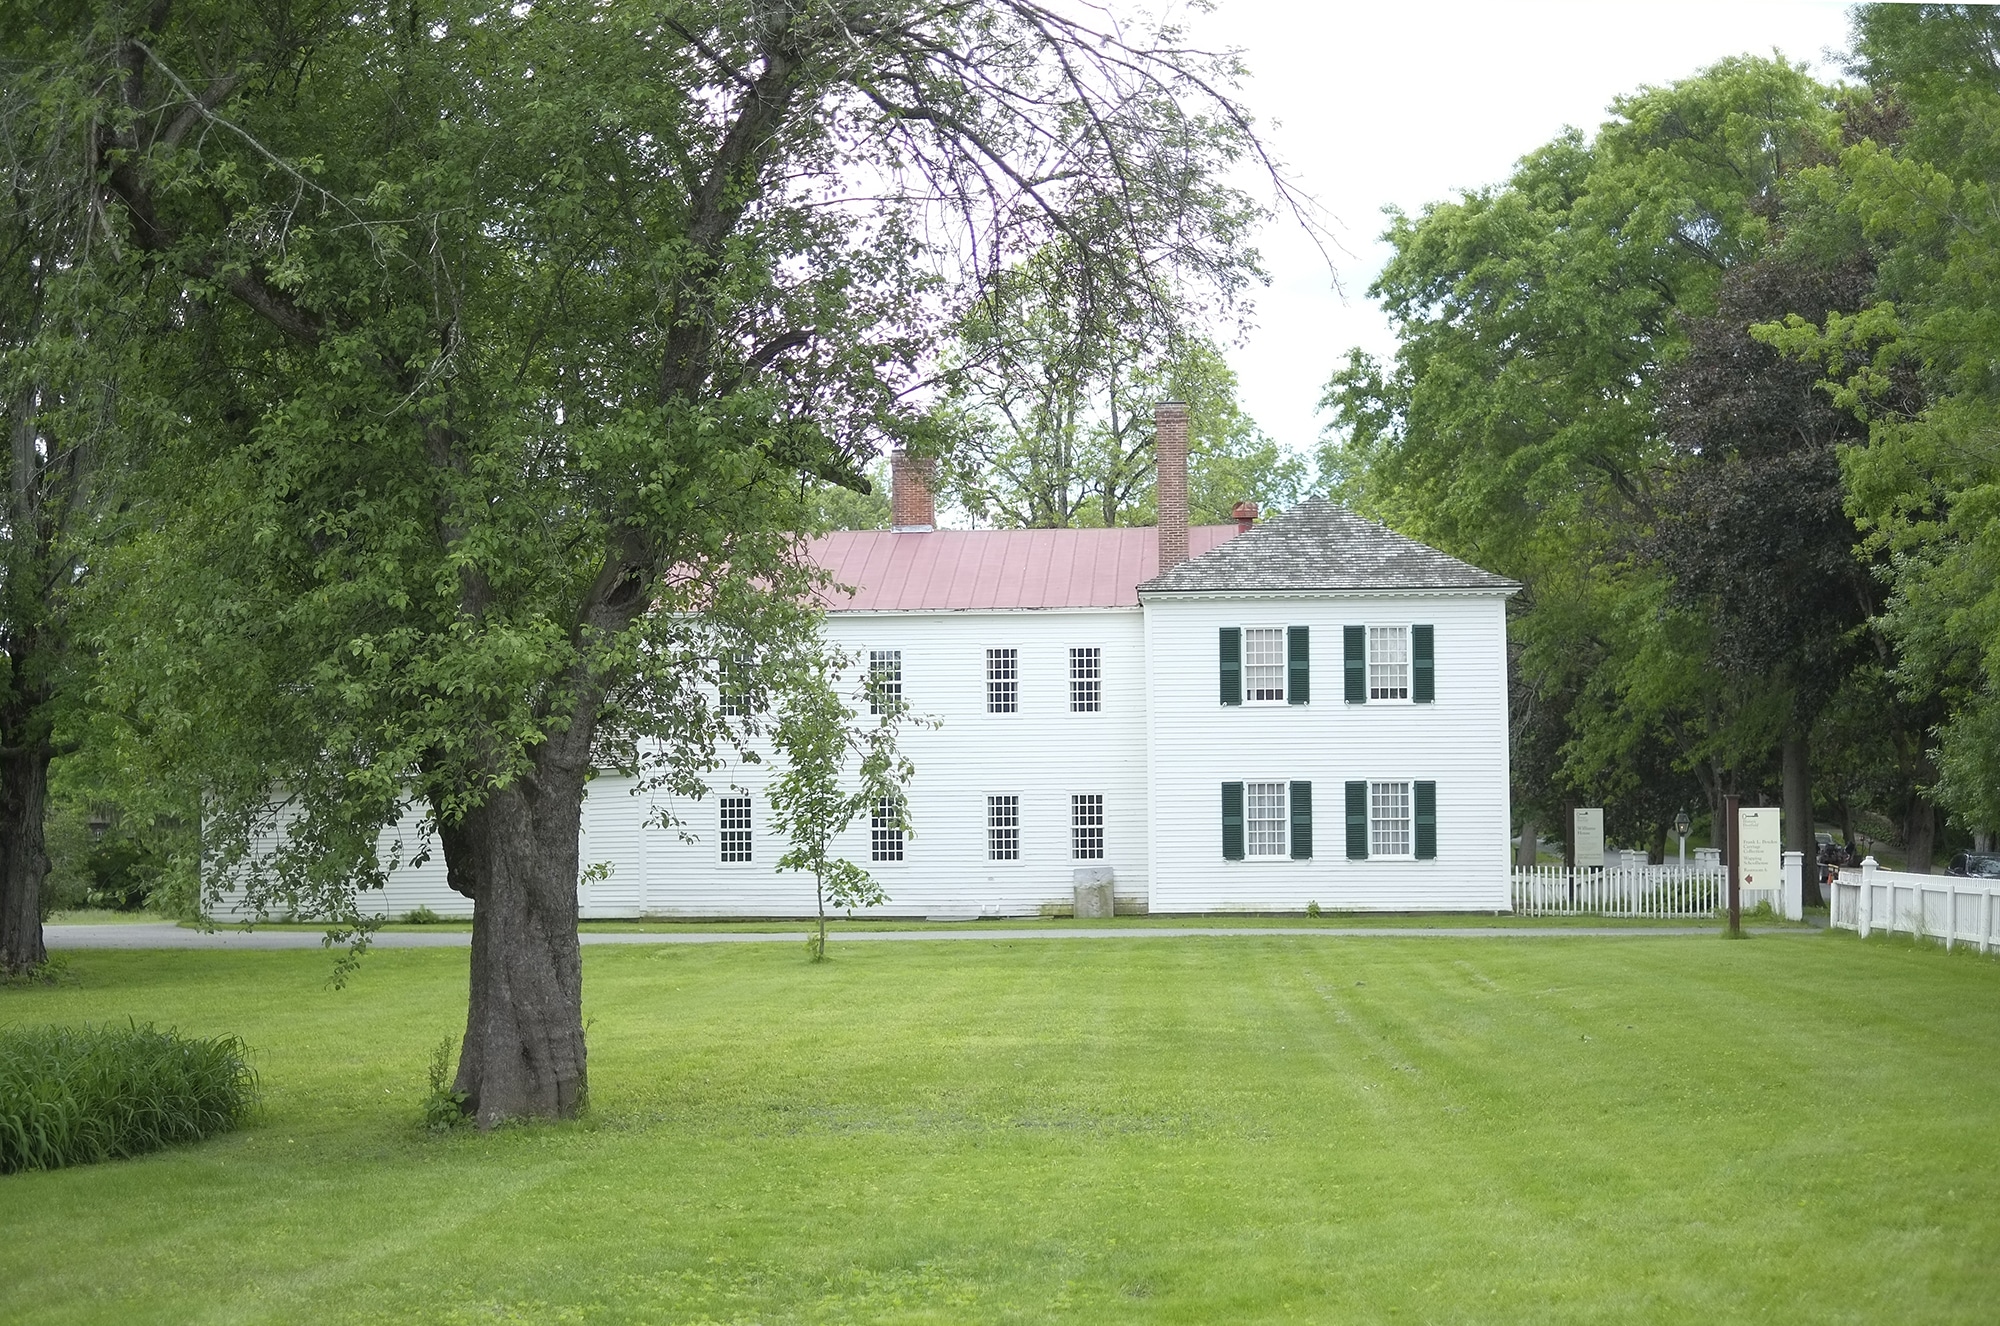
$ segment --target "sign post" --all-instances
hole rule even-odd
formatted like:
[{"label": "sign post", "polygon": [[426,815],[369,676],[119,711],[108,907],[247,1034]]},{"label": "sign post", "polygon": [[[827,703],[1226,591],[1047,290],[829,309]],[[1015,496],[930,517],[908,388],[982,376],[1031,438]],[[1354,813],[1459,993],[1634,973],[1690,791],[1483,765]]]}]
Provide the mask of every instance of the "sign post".
[{"label": "sign post", "polygon": [[1728,876],[1727,893],[1729,933],[1731,937],[1741,937],[1739,870],[1739,851],[1741,835],[1739,795],[1731,794],[1725,797],[1725,823],[1728,831],[1727,852],[1727,866]]}]

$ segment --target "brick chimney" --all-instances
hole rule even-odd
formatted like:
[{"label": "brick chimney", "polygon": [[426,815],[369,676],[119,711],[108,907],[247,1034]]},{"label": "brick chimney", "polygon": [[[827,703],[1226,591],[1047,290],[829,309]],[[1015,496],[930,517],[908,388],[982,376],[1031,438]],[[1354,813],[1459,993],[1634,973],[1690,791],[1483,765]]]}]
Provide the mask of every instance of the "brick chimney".
[{"label": "brick chimney", "polygon": [[931,460],[909,456],[903,448],[893,450],[891,458],[892,476],[892,517],[894,530],[901,532],[920,532],[934,530],[936,523],[934,498],[930,483],[936,464]]},{"label": "brick chimney", "polygon": [[1239,532],[1248,531],[1258,520],[1260,512],[1259,505],[1253,501],[1236,502],[1232,510],[1232,518],[1236,523]]},{"label": "brick chimney", "polygon": [[1158,571],[1164,573],[1188,559],[1188,536],[1189,514],[1187,487],[1187,464],[1189,440],[1188,410],[1185,404],[1169,401],[1156,406],[1156,494],[1158,553]]}]

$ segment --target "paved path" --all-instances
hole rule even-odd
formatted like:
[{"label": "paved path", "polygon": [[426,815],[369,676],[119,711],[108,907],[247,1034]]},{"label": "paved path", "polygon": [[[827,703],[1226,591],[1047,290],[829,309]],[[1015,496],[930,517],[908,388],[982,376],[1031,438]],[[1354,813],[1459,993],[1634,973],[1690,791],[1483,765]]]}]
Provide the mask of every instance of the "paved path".
[{"label": "paved path", "polygon": [[[840,943],[887,942],[1054,940],[1118,940],[1205,937],[1450,938],[1511,939],[1534,938],[1667,938],[1717,935],[1718,926],[1652,927],[1208,927],[1192,925],[1124,928],[868,930],[833,929],[829,935]],[[43,932],[48,949],[233,949],[256,950],[306,949],[322,947],[321,932],[291,929],[244,931],[229,928],[206,933],[167,922],[47,926]],[[801,943],[806,932],[670,931],[584,932],[579,936],[583,945]],[[455,948],[469,946],[469,931],[391,931],[375,935],[373,945],[383,948]],[[1809,935],[1809,930],[1771,928],[1751,930],[1752,934]]]}]

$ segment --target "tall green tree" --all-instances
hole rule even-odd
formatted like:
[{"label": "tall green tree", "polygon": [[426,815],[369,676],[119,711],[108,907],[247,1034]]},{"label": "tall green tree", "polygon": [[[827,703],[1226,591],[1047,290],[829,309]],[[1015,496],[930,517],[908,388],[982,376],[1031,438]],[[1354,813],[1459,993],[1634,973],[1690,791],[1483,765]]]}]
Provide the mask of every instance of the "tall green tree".
[{"label": "tall green tree", "polygon": [[[1717,688],[1710,679],[1713,629],[1669,595],[1675,581],[1643,547],[1674,471],[1663,394],[1666,370],[1686,356],[1692,325],[1714,314],[1726,274],[1769,248],[1785,182],[1799,166],[1831,157],[1839,128],[1830,90],[1777,59],[1723,60],[1687,80],[1622,97],[1594,139],[1573,131],[1525,156],[1507,183],[1390,220],[1394,255],[1371,290],[1397,323],[1400,346],[1391,366],[1356,355],[1332,377],[1325,403],[1333,417],[1320,468],[1348,500],[1404,530],[1525,582],[1512,611],[1519,669],[1516,767],[1544,782],[1515,788],[1522,808],[1552,819],[1579,796],[1646,805],[1651,825],[1626,830],[1653,842],[1684,786],[1656,776],[1701,771],[1714,798],[1757,757],[1768,700],[1756,684]],[[1652,791],[1631,779],[1636,770],[1655,770]]]},{"label": "tall green tree", "polygon": [[168,434],[148,481],[159,530],[116,564],[123,703],[202,784],[221,864],[259,906],[300,902],[354,925],[363,918],[356,888],[382,878],[375,837],[408,800],[424,809],[451,884],[474,901],[470,1008],[456,1087],[479,1122],[574,1113],[587,1093],[576,931],[577,825],[591,767],[616,764],[691,791],[735,733],[710,700],[723,658],[792,629],[813,576],[799,549],[813,477],[855,485],[866,458],[929,427],[928,352],[936,331],[991,273],[1064,238],[1086,255],[1080,277],[1107,291],[1241,284],[1249,209],[1206,206],[1223,171],[1255,146],[1230,90],[1235,62],[1190,51],[1172,30],[1091,27],[1023,0],[797,4],[782,0],[295,7],[249,0],[163,0],[144,10],[76,2],[48,19],[46,49],[17,81],[88,89],[105,261],[141,273],[180,370],[149,383]]},{"label": "tall green tree", "polygon": [[[1151,290],[1107,309],[1077,276],[1071,247],[1058,242],[1003,273],[958,325],[947,416],[951,440],[943,469],[947,492],[976,518],[1003,526],[1054,528],[1152,524],[1156,517],[1153,406],[1166,399],[1190,406],[1190,516],[1198,522],[1226,522],[1236,501],[1254,500],[1275,508],[1291,505],[1305,488],[1306,464],[1266,435],[1238,403],[1236,378],[1216,344],[1185,329],[1209,311]],[[1240,200],[1225,194],[1200,200],[1219,211],[1240,208]],[[1235,226],[1233,211],[1214,223]]]},{"label": "tall green tree", "polygon": [[[74,741],[92,669],[91,653],[80,638],[84,575],[109,524],[104,517],[122,448],[119,421],[134,422],[120,395],[123,351],[142,335],[125,302],[129,289],[115,279],[104,281],[89,259],[101,240],[91,206],[89,99],[73,86],[0,81],[0,334],[0,598],[0,974],[31,970],[46,960],[41,924],[48,905],[45,827],[52,761]],[[34,58],[47,34],[38,16],[22,14],[0,27],[0,69],[17,68]]]},{"label": "tall green tree", "polygon": [[1806,173],[1801,182],[1797,244],[1828,252],[1865,251],[1879,266],[1875,288],[1824,315],[1802,308],[1759,329],[1766,340],[1827,370],[1837,405],[1867,419],[1868,443],[1843,449],[1841,460],[1851,506],[1870,553],[1887,564],[1887,598],[1879,620],[1895,651],[1881,670],[1897,703],[1931,710],[1935,743],[1916,751],[1941,803],[1964,828],[1988,834],[2000,823],[2000,681],[2000,465],[1990,441],[2000,423],[2000,386],[1993,369],[2000,331],[2000,79],[2000,16],[1981,5],[1867,5],[1856,9],[1855,69],[1869,84],[1839,158]]}]

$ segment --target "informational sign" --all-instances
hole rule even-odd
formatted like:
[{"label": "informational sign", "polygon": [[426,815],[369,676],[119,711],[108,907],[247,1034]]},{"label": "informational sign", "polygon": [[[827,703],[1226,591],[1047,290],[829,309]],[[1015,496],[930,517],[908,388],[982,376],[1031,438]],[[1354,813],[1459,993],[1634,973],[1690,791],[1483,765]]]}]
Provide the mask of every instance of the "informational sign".
[{"label": "informational sign", "polygon": [[1739,846],[1738,851],[1739,887],[1744,890],[1774,890],[1782,887],[1782,858],[1780,810],[1774,807],[1741,807],[1738,813]]},{"label": "informational sign", "polygon": [[1577,808],[1574,812],[1574,825],[1575,863],[1578,868],[1600,869],[1604,863],[1603,808]]}]

